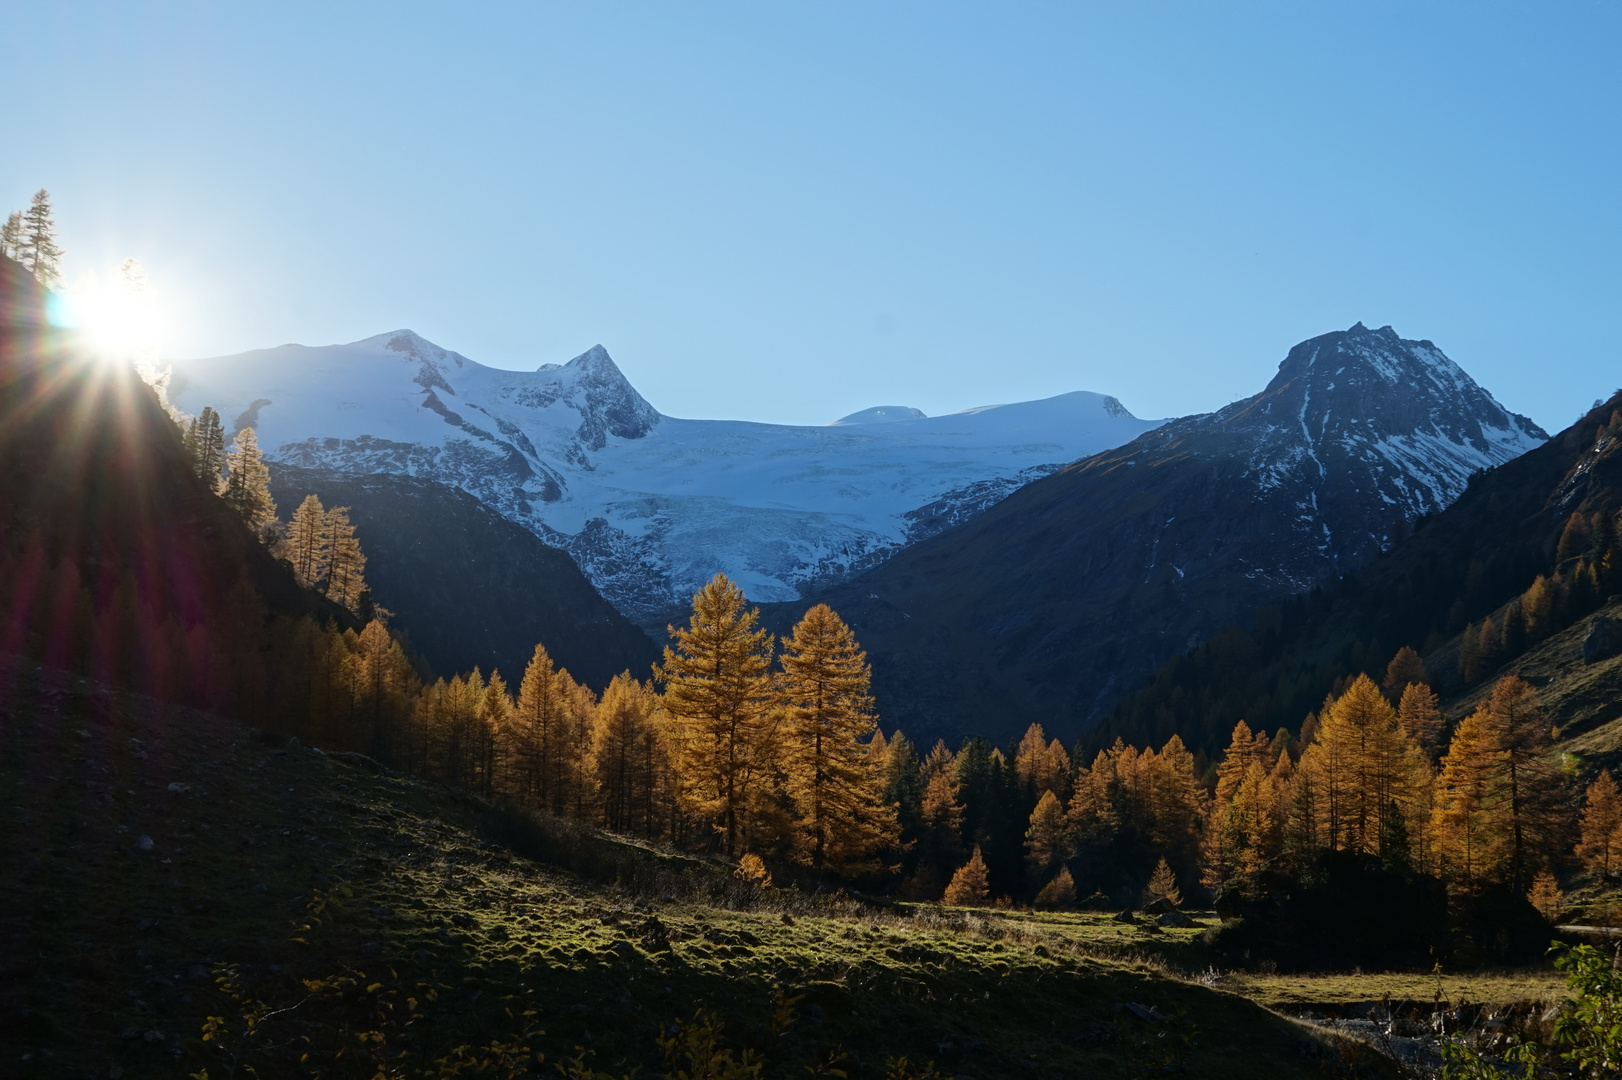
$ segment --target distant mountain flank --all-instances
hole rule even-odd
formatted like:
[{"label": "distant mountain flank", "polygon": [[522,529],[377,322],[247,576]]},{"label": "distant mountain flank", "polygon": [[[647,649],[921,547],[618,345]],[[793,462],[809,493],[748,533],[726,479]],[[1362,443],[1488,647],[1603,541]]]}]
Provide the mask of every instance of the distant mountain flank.
[{"label": "distant mountain flank", "polygon": [[616,608],[643,627],[659,629],[714,572],[725,571],[759,601],[791,600],[820,582],[837,580],[970,517],[1022,485],[1079,458],[1126,442],[1160,423],[1136,418],[1110,396],[1081,392],[927,418],[915,408],[880,406],[823,427],[678,419],[663,415],[639,394],[600,345],[564,364],[544,363],[532,372],[491,369],[403,329],[342,346],[291,346],[174,364],[169,399],[188,413],[212,404],[226,419],[253,425],[270,461],[350,476],[380,473],[415,477],[457,487],[571,555],[591,582]]},{"label": "distant mountain flank", "polygon": [[[1212,413],[1183,418],[1037,480],[969,520],[848,581],[814,593],[850,620],[874,662],[880,713],[915,737],[977,733],[1004,738],[1036,719],[1067,739],[1086,729],[1160,664],[1256,609],[1349,572],[1390,546],[1422,515],[1437,513],[1460,495],[1473,473],[1506,462],[1548,439],[1535,423],[1505,409],[1429,341],[1402,340],[1389,326],[1374,331],[1360,324],[1295,345],[1264,391]],[[770,611],[773,623],[786,622],[804,603]]]}]

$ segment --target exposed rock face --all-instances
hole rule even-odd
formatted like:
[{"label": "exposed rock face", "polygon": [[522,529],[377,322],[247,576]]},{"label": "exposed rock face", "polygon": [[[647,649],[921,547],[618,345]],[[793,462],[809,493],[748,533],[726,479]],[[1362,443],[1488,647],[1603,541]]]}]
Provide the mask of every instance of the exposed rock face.
[{"label": "exposed rock face", "polygon": [[1472,473],[1511,459],[1548,438],[1532,421],[1507,411],[1430,342],[1402,340],[1389,327],[1371,331],[1360,324],[1293,347],[1265,391],[1214,413],[1184,418],[1030,484],[959,527],[916,546],[844,585],[817,594],[850,620],[874,662],[880,713],[915,737],[979,732],[1005,738],[1037,719],[1063,738],[1073,737],[1164,661],[1231,622],[1249,619],[1258,607],[1345,573],[1382,551],[1419,515],[1439,512],[1463,491]]},{"label": "exposed rock face", "polygon": [[1592,622],[1582,644],[1583,661],[1587,664],[1592,664],[1622,653],[1622,622],[1603,616],[1597,616]]}]

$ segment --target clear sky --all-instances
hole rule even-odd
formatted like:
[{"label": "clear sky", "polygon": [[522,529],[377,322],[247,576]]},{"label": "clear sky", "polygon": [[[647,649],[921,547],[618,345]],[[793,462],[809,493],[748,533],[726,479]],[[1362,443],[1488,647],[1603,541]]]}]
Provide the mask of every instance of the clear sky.
[{"label": "clear sky", "polygon": [[912,405],[931,413],[1083,389],[1112,393],[1145,418],[1208,410],[1261,388],[1293,342],[1358,321],[1433,340],[1507,405],[1556,430],[1622,381],[1614,327],[1622,275],[1622,4],[1120,3],[377,4],[81,3],[0,3],[1,208],[20,208],[41,185],[54,195],[70,277],[138,257],[172,310],[166,351],[177,357],[346,341],[405,326],[485,364],[517,368],[564,360],[601,341],[651,403],[670,415],[820,423],[874,404]]}]

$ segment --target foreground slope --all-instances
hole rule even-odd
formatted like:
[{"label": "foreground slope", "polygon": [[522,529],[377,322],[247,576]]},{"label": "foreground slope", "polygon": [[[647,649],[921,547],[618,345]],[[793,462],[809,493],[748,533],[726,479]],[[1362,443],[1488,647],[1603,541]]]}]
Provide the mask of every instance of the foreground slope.
[{"label": "foreground slope", "polygon": [[596,592],[567,554],[543,543],[529,531],[499,515],[463,491],[419,478],[381,474],[359,477],[281,465],[272,472],[272,492],[286,514],[306,495],[315,494],[326,507],[348,506],[367,560],[366,576],[379,602],[394,612],[390,628],[405,632],[415,650],[440,674],[497,669],[516,683],[539,643],[578,680],[601,691],[612,677],[625,669],[644,680],[658,655],[654,643]]},{"label": "foreground slope", "polygon": [[[702,1009],[723,1021],[726,1045],[763,1054],[769,1076],[799,1075],[816,1062],[861,1077],[884,1075],[886,1058],[904,1056],[964,1075],[1136,1075],[1149,1065],[1214,1077],[1338,1075],[1342,1052],[1243,999],[1135,966],[1093,958],[1066,929],[1065,919],[922,908],[877,910],[842,901],[760,897],[710,865],[592,836],[534,827],[451,790],[386,774],[359,757],[332,758],[203,713],[170,708],[11,661],[0,666],[0,783],[9,791],[0,854],[0,1057],[13,1075],[169,1076],[252,1067],[262,1076],[448,1075],[520,1075],[553,1075],[567,1057],[610,1072],[663,1071],[657,1038]],[[521,856],[522,850],[565,861],[621,885],[606,886]],[[1127,1003],[1155,1009],[1167,1020],[1138,1020]]]},{"label": "foreground slope", "polygon": [[1459,496],[1472,473],[1515,458],[1547,438],[1530,420],[1507,411],[1433,345],[1358,325],[1295,345],[1265,391],[1211,414],[1184,418],[1032,483],[982,515],[848,582],[817,593],[851,621],[873,660],[881,713],[917,736],[981,733],[1007,739],[1035,719],[1067,739],[1078,735],[1166,660],[1258,607],[1330,580],[1374,558],[1421,515],[1436,513]]},{"label": "foreground slope", "polygon": [[820,428],[664,417],[634,389],[600,345],[564,364],[517,372],[489,368],[404,330],[345,345],[282,348],[178,363],[169,384],[172,401],[190,413],[214,405],[231,424],[253,427],[272,461],[357,475],[387,473],[430,479],[469,491],[500,513],[571,553],[597,589],[640,625],[658,627],[719,569],[729,573],[756,600],[789,600],[807,582],[848,573],[978,511],[1027,481],[1077,458],[1126,442],[1159,423],[1136,419],[1113,398],[1084,392],[936,417],[909,416],[893,422],[886,408]]}]

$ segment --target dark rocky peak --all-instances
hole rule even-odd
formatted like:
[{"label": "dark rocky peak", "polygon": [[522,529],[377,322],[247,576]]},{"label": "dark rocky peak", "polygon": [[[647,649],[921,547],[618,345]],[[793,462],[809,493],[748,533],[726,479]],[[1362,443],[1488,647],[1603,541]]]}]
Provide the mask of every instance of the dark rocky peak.
[{"label": "dark rocky peak", "polygon": [[1508,411],[1430,341],[1402,339],[1389,325],[1372,331],[1359,322],[1347,330],[1320,335],[1294,346],[1281,363],[1276,375],[1261,393],[1194,420],[1199,426],[1232,435],[1302,444],[1314,448],[1413,437],[1441,438],[1496,458],[1495,448],[1507,442],[1527,449],[1526,443],[1544,441],[1548,435],[1530,419]]}]

